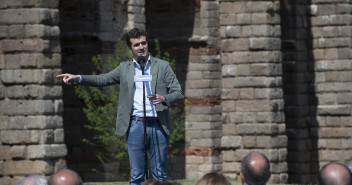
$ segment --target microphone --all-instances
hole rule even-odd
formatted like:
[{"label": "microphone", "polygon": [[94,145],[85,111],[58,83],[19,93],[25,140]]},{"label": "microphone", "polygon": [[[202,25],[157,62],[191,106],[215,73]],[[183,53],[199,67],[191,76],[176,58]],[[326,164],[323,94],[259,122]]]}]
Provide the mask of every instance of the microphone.
[{"label": "microphone", "polygon": [[137,62],[140,66],[142,70],[142,73],[144,71],[145,63],[146,61],[144,56],[138,56],[137,61]]}]

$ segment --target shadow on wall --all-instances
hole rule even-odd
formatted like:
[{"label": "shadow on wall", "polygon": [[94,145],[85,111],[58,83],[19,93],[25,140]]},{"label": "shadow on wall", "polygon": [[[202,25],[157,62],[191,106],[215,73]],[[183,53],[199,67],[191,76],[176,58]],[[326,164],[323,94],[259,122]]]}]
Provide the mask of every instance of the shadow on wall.
[{"label": "shadow on wall", "polygon": [[307,184],[308,183],[316,183],[317,177],[319,170],[317,141],[318,137],[318,124],[316,116],[317,110],[317,96],[314,87],[316,79],[314,65],[315,60],[313,55],[312,46],[313,39],[312,34],[311,13],[309,7],[312,1],[295,1],[281,0],[281,18],[282,40],[283,66],[283,81],[285,108],[286,124],[286,130],[288,138],[288,154],[287,158],[289,175],[289,183]]}]

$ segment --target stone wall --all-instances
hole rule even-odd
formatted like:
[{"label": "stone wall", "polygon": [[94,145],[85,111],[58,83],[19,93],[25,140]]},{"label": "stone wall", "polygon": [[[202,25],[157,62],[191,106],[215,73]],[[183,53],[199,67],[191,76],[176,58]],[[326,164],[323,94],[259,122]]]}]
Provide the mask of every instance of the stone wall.
[{"label": "stone wall", "polygon": [[285,132],[284,104],[282,86],[281,40],[280,17],[280,1],[220,1],[220,41],[222,72],[222,92],[221,96],[222,104],[222,118],[223,116],[221,141],[222,153],[222,171],[234,178],[239,174],[240,164],[241,159],[249,152],[254,150],[262,152],[270,159],[272,175],[270,181],[273,183],[287,183],[288,176],[286,159],[287,151],[287,138]]},{"label": "stone wall", "polygon": [[351,48],[352,29],[351,24],[351,1],[324,1],[313,0],[309,1],[283,1],[281,8],[282,41],[283,65],[283,78],[285,102],[286,131],[288,138],[288,155],[289,183],[305,183],[316,182],[318,170],[325,164],[332,161],[343,162],[352,160],[351,155],[351,84],[352,79],[351,64],[352,53]]},{"label": "stone wall", "polygon": [[55,75],[61,73],[61,57],[59,21],[58,0],[44,1],[20,1],[0,0],[0,7],[0,126],[0,184],[4,185],[15,184],[15,181],[26,175],[35,173],[40,175],[49,176],[55,171],[66,166],[65,157],[67,153],[66,145],[64,143],[64,135],[62,114],[63,108],[62,93],[61,82],[55,79]]},{"label": "stone wall", "polygon": [[[175,0],[165,1],[141,0],[96,0],[92,1],[66,0],[35,1],[27,0],[0,0],[0,184],[13,184],[19,178],[28,174],[37,173],[48,176],[64,166],[76,169],[86,181],[104,181],[119,179],[118,174],[113,175],[116,164],[100,165],[95,156],[96,148],[83,144],[82,139],[93,134],[84,128],[85,121],[81,103],[74,94],[72,87],[64,86],[54,76],[62,72],[88,74],[92,71],[91,57],[101,53],[105,59],[115,53],[116,40],[124,31],[133,27],[145,28],[150,34],[150,40],[159,39],[162,51],[168,51],[176,62],[176,73],[185,92],[186,132],[186,142],[185,155],[169,159],[169,179],[198,179],[207,172],[218,171],[233,179],[238,179],[240,160],[252,150],[261,151],[269,157],[273,172],[271,183],[315,183],[317,173],[324,164],[333,161],[345,162],[351,160],[352,139],[351,94],[352,84],[352,30],[351,21],[352,3],[348,0],[298,0],[294,1],[282,0],[247,1],[243,0]],[[92,173],[91,168],[97,169],[101,173]],[[150,43],[151,52],[154,46]]]}]

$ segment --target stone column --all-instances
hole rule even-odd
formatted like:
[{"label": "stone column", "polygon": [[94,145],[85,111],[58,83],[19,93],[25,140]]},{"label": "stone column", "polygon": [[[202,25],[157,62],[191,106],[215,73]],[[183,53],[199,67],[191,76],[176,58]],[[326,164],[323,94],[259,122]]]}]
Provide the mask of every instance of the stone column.
[{"label": "stone column", "polygon": [[271,163],[272,176],[270,181],[273,183],[286,183],[288,178],[287,171],[286,157],[287,153],[287,139],[285,132],[284,106],[282,84],[281,42],[280,15],[280,6],[279,1],[260,1],[220,0],[220,40],[222,75],[222,90],[221,94],[222,106],[222,120],[223,118],[221,144],[222,150],[222,172],[233,179],[238,178],[240,167],[240,162],[245,155],[252,151],[259,151],[266,155],[269,159]]},{"label": "stone column", "polygon": [[288,164],[290,176],[289,183],[297,183],[301,184],[316,183],[318,173],[322,166],[332,161],[339,162],[351,161],[352,140],[351,135],[352,131],[351,116],[352,62],[351,39],[352,35],[351,22],[352,1],[322,1],[313,0],[309,1],[286,1],[282,6],[282,30],[284,60],[283,64],[284,74],[285,107],[288,143]]},{"label": "stone column", "polygon": [[221,83],[220,79],[221,75],[221,69],[219,52],[217,47],[219,32],[219,1],[210,0],[208,1],[198,1],[199,12],[195,13],[195,19],[193,35],[190,41],[193,42],[189,55],[185,93],[186,97],[186,171],[186,179],[200,179],[206,173],[212,171],[221,171],[221,157],[219,152],[221,133],[221,110],[220,101]]},{"label": "stone column", "polygon": [[145,6],[145,0],[128,0],[127,22],[126,30],[127,29],[128,30],[134,28],[140,28],[145,30],[146,28]]},{"label": "stone column", "polygon": [[49,176],[59,169],[66,166],[64,158],[67,152],[66,146],[64,143],[64,138],[63,123],[61,114],[63,109],[61,81],[55,79],[55,76],[61,72],[60,65],[61,55],[59,38],[60,34],[59,23],[58,0],[42,1],[19,1],[1,0],[0,3],[0,170],[0,184],[5,185],[15,184],[18,179],[29,174],[40,174],[44,176]]}]

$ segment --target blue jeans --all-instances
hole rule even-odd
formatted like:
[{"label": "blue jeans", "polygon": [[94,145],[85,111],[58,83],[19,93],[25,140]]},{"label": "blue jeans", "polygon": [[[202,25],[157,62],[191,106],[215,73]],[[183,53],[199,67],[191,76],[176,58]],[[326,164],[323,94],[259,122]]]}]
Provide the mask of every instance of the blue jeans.
[{"label": "blue jeans", "polygon": [[[160,124],[156,122],[147,122],[147,135],[148,147],[150,158],[150,165],[153,178],[162,181],[167,181],[167,169],[166,171],[167,163],[167,156],[168,152],[169,136],[165,134]],[[144,134],[144,126],[143,121],[131,120],[131,124],[127,136],[127,144],[130,163],[131,170],[131,174],[130,185],[139,185],[145,181],[146,168],[145,165],[145,157]]]}]

